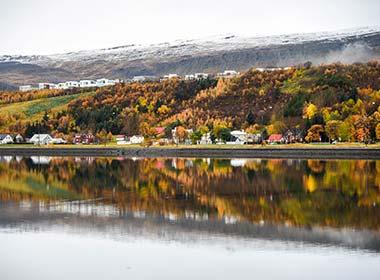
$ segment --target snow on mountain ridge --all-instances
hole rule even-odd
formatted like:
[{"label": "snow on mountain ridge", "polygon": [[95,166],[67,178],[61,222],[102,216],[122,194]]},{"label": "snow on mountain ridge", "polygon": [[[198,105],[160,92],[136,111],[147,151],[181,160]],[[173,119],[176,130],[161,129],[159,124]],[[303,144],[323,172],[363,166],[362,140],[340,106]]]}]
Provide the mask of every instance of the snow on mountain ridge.
[{"label": "snow on mountain ridge", "polygon": [[241,49],[256,48],[264,47],[274,45],[283,45],[298,44],[312,41],[331,40],[343,40],[350,37],[370,35],[376,33],[380,33],[380,27],[367,27],[363,28],[343,30],[334,32],[327,32],[265,36],[246,37],[230,34],[213,36],[204,38],[187,40],[178,40],[171,42],[165,42],[157,44],[149,44],[145,45],[139,44],[133,44],[122,46],[92,50],[86,50],[75,52],[51,55],[19,56],[0,56],[0,62],[12,62],[29,63],[46,66],[68,62],[76,62],[89,63],[101,60],[109,62],[126,61],[131,61],[147,59],[154,60],[168,60],[172,58],[188,56],[201,55],[213,52],[229,51]]}]

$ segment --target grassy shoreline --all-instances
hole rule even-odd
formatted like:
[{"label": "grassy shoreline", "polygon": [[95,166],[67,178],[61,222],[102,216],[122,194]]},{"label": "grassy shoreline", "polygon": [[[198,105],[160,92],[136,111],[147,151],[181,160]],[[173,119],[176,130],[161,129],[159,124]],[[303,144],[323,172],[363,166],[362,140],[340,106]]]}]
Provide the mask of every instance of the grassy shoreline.
[{"label": "grassy shoreline", "polygon": [[367,145],[359,143],[348,143],[330,144],[326,143],[316,144],[287,144],[265,145],[266,146],[258,145],[176,145],[154,146],[149,147],[141,145],[119,145],[112,143],[106,145],[102,144],[86,145],[76,145],[72,144],[58,145],[40,145],[42,146],[27,144],[14,144],[0,145],[0,148],[25,149],[95,149],[93,148],[100,149],[110,148],[119,149],[174,149],[213,150],[217,149],[230,150],[244,150],[270,149],[268,150],[277,149],[333,149],[380,149],[380,143]]}]

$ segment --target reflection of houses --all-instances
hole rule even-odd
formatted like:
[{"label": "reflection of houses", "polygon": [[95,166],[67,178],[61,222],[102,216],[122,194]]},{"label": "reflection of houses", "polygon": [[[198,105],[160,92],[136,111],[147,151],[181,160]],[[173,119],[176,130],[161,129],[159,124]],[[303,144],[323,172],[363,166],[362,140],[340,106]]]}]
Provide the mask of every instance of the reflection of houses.
[{"label": "reflection of houses", "polygon": [[39,164],[48,165],[50,162],[52,158],[53,157],[43,156],[32,156],[30,157],[33,163],[35,164]]},{"label": "reflection of houses", "polygon": [[244,167],[244,166],[247,162],[247,160],[245,159],[231,159],[231,163],[230,163],[232,167]]},{"label": "reflection of houses", "polygon": [[7,134],[0,134],[0,144],[10,144],[14,143],[13,138],[11,135]]},{"label": "reflection of houses", "polygon": [[271,135],[270,135],[268,139],[268,143],[273,144],[279,144],[284,143],[284,138],[282,134],[273,134]]},{"label": "reflection of houses", "polygon": [[53,138],[48,134],[36,134],[28,141],[31,143],[35,145],[47,145],[52,143],[53,142]]}]

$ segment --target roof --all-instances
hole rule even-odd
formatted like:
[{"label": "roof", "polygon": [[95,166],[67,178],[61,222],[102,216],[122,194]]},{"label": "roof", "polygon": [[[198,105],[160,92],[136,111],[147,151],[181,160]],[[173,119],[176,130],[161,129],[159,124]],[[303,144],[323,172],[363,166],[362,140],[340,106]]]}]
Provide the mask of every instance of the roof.
[{"label": "roof", "polygon": [[29,140],[39,139],[37,138],[42,139],[43,139],[47,137],[48,138],[53,138],[48,134],[34,134],[32,138]]},{"label": "roof", "polygon": [[281,134],[273,134],[269,136],[268,140],[271,141],[281,141],[283,139],[283,135]]},{"label": "roof", "polygon": [[10,134],[0,134],[0,140],[2,140],[8,136]]},{"label": "roof", "polygon": [[157,134],[159,134],[164,133],[165,129],[164,127],[156,127],[155,130]]}]

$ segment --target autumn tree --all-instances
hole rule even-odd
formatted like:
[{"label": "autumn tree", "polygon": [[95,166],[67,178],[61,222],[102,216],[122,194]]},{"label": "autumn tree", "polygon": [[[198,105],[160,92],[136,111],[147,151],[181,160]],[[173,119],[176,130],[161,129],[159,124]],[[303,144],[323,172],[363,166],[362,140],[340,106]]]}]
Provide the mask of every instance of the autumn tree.
[{"label": "autumn tree", "polygon": [[338,139],[339,135],[339,128],[342,122],[340,121],[334,120],[330,120],[332,121],[328,121],[325,126],[325,130],[326,134],[330,141],[333,141]]},{"label": "autumn tree", "polygon": [[314,104],[310,103],[308,104],[304,107],[303,114],[303,118],[311,120],[309,119],[312,119],[316,114],[318,109],[317,108]]},{"label": "autumn tree", "polygon": [[187,133],[186,129],[182,126],[177,126],[176,128],[175,137],[178,139],[179,143],[183,143],[187,137],[188,136]]},{"label": "autumn tree", "polygon": [[379,122],[376,126],[375,132],[376,134],[376,139],[379,140],[380,140],[380,124]]},{"label": "autumn tree", "polygon": [[323,126],[321,125],[314,125],[308,130],[307,135],[305,138],[306,141],[310,143],[311,142],[321,142],[322,138],[322,134],[324,131]]}]

